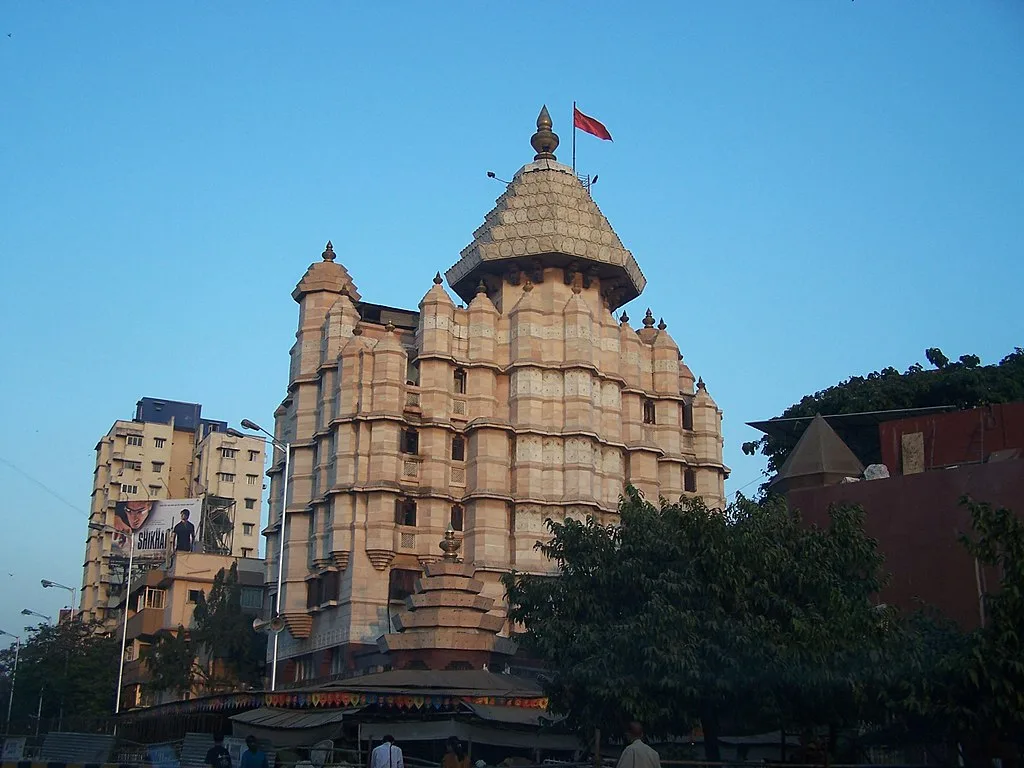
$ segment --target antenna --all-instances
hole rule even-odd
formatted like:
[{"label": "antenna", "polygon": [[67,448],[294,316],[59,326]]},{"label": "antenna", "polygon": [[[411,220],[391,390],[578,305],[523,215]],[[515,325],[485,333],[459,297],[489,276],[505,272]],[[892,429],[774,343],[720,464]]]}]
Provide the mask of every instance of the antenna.
[{"label": "antenna", "polygon": [[486,174],[488,178],[494,179],[508,185],[512,182],[501,179],[496,176],[495,172],[488,170]]}]

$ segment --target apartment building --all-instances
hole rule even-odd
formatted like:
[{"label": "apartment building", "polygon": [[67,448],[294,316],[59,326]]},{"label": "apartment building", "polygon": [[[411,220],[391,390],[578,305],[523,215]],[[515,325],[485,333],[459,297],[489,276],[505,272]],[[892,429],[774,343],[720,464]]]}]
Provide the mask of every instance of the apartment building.
[{"label": "apartment building", "polygon": [[[146,397],[137,402],[134,419],[116,421],[96,445],[96,462],[83,571],[81,606],[82,620],[107,620],[111,611],[120,616],[121,595],[126,578],[126,549],[115,546],[118,503],[194,499],[202,513],[194,550],[247,558],[258,557],[265,453],[265,441],[229,430],[227,422],[203,418],[201,404]],[[161,559],[139,557],[135,567],[142,569],[158,564]]]},{"label": "apartment building", "polygon": [[[237,565],[240,606],[243,612],[256,616],[262,608],[264,590],[262,560],[198,553],[179,552],[167,563],[141,574],[133,580],[129,598],[124,654],[125,659],[121,701],[123,709],[154,705],[177,699],[181,694],[173,691],[151,691],[146,684],[150,677],[145,661],[146,651],[161,633],[177,634],[180,626],[188,630],[194,626],[194,609],[201,595],[208,596],[217,574]],[[188,696],[206,693],[198,682]]]}]

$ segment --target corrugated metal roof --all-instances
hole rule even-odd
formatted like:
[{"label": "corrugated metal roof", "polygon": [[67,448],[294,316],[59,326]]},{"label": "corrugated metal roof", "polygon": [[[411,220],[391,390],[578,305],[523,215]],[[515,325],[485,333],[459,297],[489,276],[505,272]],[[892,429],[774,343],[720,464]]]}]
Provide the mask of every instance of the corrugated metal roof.
[{"label": "corrugated metal roof", "polygon": [[472,712],[482,719],[495,722],[536,727],[543,725],[549,725],[564,719],[546,712],[544,710],[516,707],[470,704],[466,703]]},{"label": "corrugated metal roof", "polygon": [[296,710],[262,707],[231,716],[232,721],[262,728],[298,729],[313,728],[331,724],[341,722],[345,716],[358,712],[358,708],[353,709],[313,711],[307,710]]},{"label": "corrugated metal roof", "polygon": [[345,679],[326,685],[324,689],[393,692],[416,690],[444,692],[449,695],[509,696],[538,697],[543,695],[539,684],[534,680],[480,670],[395,670]]}]

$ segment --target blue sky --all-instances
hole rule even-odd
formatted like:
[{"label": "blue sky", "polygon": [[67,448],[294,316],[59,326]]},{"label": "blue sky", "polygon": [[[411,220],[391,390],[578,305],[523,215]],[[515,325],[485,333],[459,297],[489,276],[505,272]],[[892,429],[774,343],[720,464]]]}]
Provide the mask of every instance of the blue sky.
[{"label": "blue sky", "polygon": [[763,463],[741,455],[740,444],[757,436],[743,422],[775,415],[800,397],[857,373],[921,361],[928,346],[993,362],[1021,343],[1020,287],[1024,276],[1024,6],[1013,0],[968,3],[820,0],[816,2],[599,4],[590,3],[5,3],[0,11],[0,251],[4,272],[0,318],[0,469],[8,534],[0,541],[0,629],[19,632],[23,607],[54,615],[63,595],[38,587],[40,577],[78,585],[96,440],[143,395],[200,401],[207,417],[268,422],[283,392],[297,313],[289,291],[329,238],[367,300],[413,308],[437,271],[452,265],[502,188],[485,171],[507,178],[532,157],[528,142],[540,105],[548,104],[569,160],[571,100],[610,127],[615,143],[579,136],[579,169],[601,175],[593,195],[648,277],[648,289],[627,310],[638,320],[647,306],[666,320],[688,363],[724,409],[731,490],[755,486]]}]

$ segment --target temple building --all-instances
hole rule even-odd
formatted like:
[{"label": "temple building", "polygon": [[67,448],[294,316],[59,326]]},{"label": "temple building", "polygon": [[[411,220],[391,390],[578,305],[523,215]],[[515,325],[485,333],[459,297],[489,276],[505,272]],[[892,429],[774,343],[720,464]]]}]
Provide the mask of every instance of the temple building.
[{"label": "temple building", "polygon": [[[292,292],[300,308],[286,395],[276,412],[275,435],[290,451],[281,612],[287,628],[279,634],[280,684],[298,684],[388,668],[466,669],[514,662],[515,646],[505,614],[500,576],[510,570],[548,572],[551,566],[533,546],[546,535],[545,520],[591,516],[612,523],[624,485],[631,483],[650,499],[700,495],[712,507],[725,506],[721,413],[701,379],[695,380],[666,327],[649,309],[635,329],[622,306],[640,296],[647,280],[573,169],[556,161],[557,138],[545,107],[531,141],[535,156],[517,172],[455,264],[445,273],[451,294],[439,272],[415,311],[366,302],[330,242]],[[280,550],[284,452],[278,449],[271,472],[271,522],[267,529],[267,583],[274,600]]]}]

